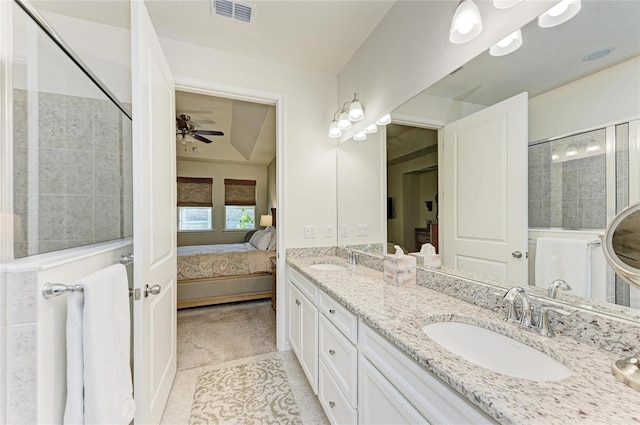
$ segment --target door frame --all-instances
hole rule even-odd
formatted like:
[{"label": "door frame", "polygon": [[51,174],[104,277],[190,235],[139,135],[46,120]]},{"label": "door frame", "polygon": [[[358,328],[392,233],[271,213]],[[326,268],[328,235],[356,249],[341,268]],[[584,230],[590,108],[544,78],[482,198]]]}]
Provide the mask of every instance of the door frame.
[{"label": "door frame", "polygon": [[285,156],[284,141],[284,94],[270,92],[217,82],[183,77],[174,76],[175,82],[175,90],[205,95],[265,104],[275,105],[276,114],[276,203],[278,224],[276,228],[278,241],[278,252],[276,268],[277,272],[276,293],[280,294],[276,300],[276,345],[278,350],[282,351],[290,348],[286,338],[286,316],[287,310],[285,295],[285,263],[286,259],[283,251],[285,238],[285,200],[281,197],[284,193],[284,160]]}]

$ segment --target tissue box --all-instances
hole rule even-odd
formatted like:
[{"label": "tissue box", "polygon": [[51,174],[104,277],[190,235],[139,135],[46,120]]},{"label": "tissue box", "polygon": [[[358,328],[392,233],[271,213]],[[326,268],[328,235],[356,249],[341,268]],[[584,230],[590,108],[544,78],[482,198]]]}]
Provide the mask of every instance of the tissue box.
[{"label": "tissue box", "polygon": [[438,254],[430,255],[424,255],[418,252],[414,253],[409,253],[409,255],[414,256],[417,261],[417,265],[419,265],[431,268],[439,269],[441,265],[440,262],[440,257]]},{"label": "tissue box", "polygon": [[393,255],[385,255],[383,264],[384,266],[384,282],[397,286],[406,286],[416,284],[416,257],[412,256],[404,256],[400,257]]},{"label": "tissue box", "polygon": [[407,254],[414,257],[416,258],[417,265],[423,265],[424,263],[424,256],[418,252],[412,252]]}]

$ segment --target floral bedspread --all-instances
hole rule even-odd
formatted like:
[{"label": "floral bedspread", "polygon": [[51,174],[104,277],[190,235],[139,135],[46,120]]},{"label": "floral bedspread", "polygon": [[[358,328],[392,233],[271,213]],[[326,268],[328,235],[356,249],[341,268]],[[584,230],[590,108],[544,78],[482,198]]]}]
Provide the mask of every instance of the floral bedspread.
[{"label": "floral bedspread", "polygon": [[229,276],[243,275],[270,271],[269,257],[275,256],[275,251],[259,251],[252,245],[248,243],[239,243],[237,244],[228,244],[185,246],[177,247],[177,279],[182,280]]}]

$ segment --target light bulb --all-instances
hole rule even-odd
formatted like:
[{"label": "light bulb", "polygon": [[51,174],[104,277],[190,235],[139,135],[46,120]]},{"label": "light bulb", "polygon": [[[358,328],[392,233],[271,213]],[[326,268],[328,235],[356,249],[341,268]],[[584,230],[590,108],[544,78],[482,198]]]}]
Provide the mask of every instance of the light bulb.
[{"label": "light bulb", "polygon": [[351,128],[352,124],[349,118],[347,113],[344,109],[343,111],[340,115],[338,121],[338,126],[340,130],[346,130]]},{"label": "light bulb", "polygon": [[358,141],[362,141],[366,139],[366,135],[363,131],[359,131],[361,132],[356,133],[353,137],[354,140]]},{"label": "light bulb", "polygon": [[377,132],[377,126],[375,123],[368,126],[364,129],[364,132],[368,134],[372,134]]},{"label": "light bulb", "polygon": [[482,20],[477,5],[471,0],[463,0],[457,7],[453,18],[450,30],[450,41],[455,44],[464,43],[471,40],[481,33],[483,27]]},{"label": "light bulb", "polygon": [[386,125],[390,123],[391,121],[391,119],[390,114],[385,114],[385,115],[378,119],[376,122],[377,125]]},{"label": "light bulb", "polygon": [[337,138],[341,136],[342,132],[338,126],[338,122],[335,120],[333,120],[330,126],[329,133],[329,137],[332,138]]}]

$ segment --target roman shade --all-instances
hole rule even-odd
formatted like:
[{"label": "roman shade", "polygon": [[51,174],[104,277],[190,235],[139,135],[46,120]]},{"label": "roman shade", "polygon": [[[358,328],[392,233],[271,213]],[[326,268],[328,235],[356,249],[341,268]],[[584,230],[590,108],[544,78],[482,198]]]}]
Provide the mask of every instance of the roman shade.
[{"label": "roman shade", "polygon": [[177,177],[177,206],[182,207],[213,207],[212,192],[212,188],[213,178]]},{"label": "roman shade", "polygon": [[256,180],[244,180],[224,179],[225,189],[225,205],[239,205],[241,206],[256,205],[256,198],[255,196]]}]

